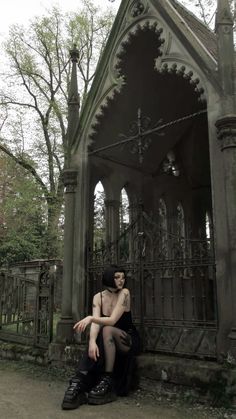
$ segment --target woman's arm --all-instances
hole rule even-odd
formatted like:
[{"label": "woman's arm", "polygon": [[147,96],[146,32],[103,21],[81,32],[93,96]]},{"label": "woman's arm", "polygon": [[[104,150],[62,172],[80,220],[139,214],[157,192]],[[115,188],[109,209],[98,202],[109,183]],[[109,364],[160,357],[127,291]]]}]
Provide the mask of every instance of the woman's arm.
[{"label": "woman's arm", "polygon": [[78,328],[80,331],[84,331],[89,324],[94,323],[97,325],[102,325],[104,326],[109,325],[113,326],[119,319],[126,310],[127,312],[130,306],[130,295],[129,290],[125,288],[121,290],[115,307],[110,317],[103,317],[95,315],[85,317],[85,318],[75,324],[74,329]]},{"label": "woman's arm", "polygon": [[[97,361],[98,357],[100,356],[98,347],[96,341],[100,329],[100,325],[93,323],[91,324],[90,333],[89,344],[88,353],[89,357],[95,361]],[[93,316],[100,316],[101,314],[101,310],[100,295],[96,294],[93,299],[93,306],[92,308]]]},{"label": "woman's arm", "polygon": [[[100,301],[99,294],[97,294],[93,297],[92,316],[95,317],[100,317],[101,315],[101,306]],[[96,341],[100,329],[100,325],[93,323],[91,324],[90,333],[90,341]]]}]

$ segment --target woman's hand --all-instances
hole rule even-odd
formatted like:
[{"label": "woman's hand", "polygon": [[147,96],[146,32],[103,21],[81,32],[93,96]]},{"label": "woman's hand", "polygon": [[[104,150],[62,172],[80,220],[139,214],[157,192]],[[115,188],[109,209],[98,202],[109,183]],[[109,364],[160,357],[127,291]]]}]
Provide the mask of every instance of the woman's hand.
[{"label": "woman's hand", "polygon": [[89,347],[88,352],[89,358],[93,359],[94,361],[98,361],[97,360],[99,356],[99,349],[95,341],[90,341],[89,343]]},{"label": "woman's hand", "polygon": [[73,326],[73,329],[77,331],[84,332],[87,326],[92,323],[92,316],[88,316],[78,322]]}]

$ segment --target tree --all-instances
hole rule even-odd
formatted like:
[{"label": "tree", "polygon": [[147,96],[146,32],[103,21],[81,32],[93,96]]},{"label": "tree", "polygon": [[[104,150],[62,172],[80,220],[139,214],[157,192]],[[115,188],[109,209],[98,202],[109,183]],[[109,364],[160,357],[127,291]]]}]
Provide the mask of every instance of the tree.
[{"label": "tree", "polygon": [[184,6],[190,10],[204,22],[207,26],[212,27],[214,24],[216,8],[217,4],[217,0],[197,0],[193,2],[189,0],[184,0],[180,1]]},{"label": "tree", "polygon": [[[212,29],[214,29],[216,12],[217,8],[217,0],[195,0],[194,2],[191,0],[181,0],[183,1],[179,1],[190,10],[203,21],[206,25]],[[235,22],[236,14],[236,9],[235,0],[229,0],[229,3],[231,7],[232,13],[234,18],[234,22]]]},{"label": "tree", "polygon": [[0,249],[0,265],[8,263],[42,257],[44,253],[45,221],[45,207],[40,188],[33,178],[27,172],[27,171],[14,162],[11,158],[0,152]]},{"label": "tree", "polygon": [[58,8],[53,7],[46,16],[35,17],[27,29],[18,25],[12,26],[7,40],[5,44],[5,50],[9,60],[8,67],[1,75],[0,86],[1,112],[4,122],[1,127],[0,149],[34,178],[40,187],[47,206],[47,257],[58,257],[58,226],[63,200],[63,169],[66,163],[67,143],[67,106],[71,66],[69,55],[69,50],[75,43],[79,52],[79,60],[78,64],[82,103],[86,96],[94,75],[96,63],[100,53],[106,42],[113,19],[111,10],[101,14],[90,0],[83,0],[83,7],[77,12],[64,16]]}]

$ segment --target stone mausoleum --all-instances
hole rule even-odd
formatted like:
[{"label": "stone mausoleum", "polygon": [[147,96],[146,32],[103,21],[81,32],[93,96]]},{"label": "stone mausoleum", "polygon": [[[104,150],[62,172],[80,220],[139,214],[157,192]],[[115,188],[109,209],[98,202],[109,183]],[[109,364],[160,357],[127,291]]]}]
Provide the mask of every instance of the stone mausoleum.
[{"label": "stone mausoleum", "polygon": [[[236,357],[236,117],[235,90],[235,58],[233,42],[233,23],[228,0],[219,0],[214,33],[176,0],[122,0],[110,36],[97,68],[95,78],[85,104],[80,111],[76,71],[78,57],[76,49],[71,52],[73,70],[69,103],[68,165],[64,173],[65,191],[65,245],[62,302],[62,315],[57,327],[57,343],[66,344],[73,342],[72,324],[90,311],[91,297],[100,287],[103,267],[112,262],[120,264],[126,269],[129,287],[131,291],[134,318],[142,336],[144,351],[196,358],[234,361]],[[94,198],[96,185],[100,182],[104,190],[105,224],[104,239],[99,247],[94,238]],[[121,199],[123,192],[127,195],[128,205],[125,229],[121,222]]]}]

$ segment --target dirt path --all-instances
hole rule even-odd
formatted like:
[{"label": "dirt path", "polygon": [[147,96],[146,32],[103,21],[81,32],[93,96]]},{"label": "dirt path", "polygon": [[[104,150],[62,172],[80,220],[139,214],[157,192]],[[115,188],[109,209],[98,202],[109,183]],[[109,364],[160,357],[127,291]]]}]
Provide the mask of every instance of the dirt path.
[{"label": "dirt path", "polygon": [[140,390],[126,398],[120,398],[115,402],[101,406],[97,406],[83,405],[78,409],[71,411],[62,411],[60,407],[61,401],[67,384],[65,380],[51,375],[45,368],[11,361],[0,361],[0,419],[89,419],[125,419],[191,419],[236,418],[233,414],[223,409],[212,409],[198,405],[183,405],[156,398]]}]

